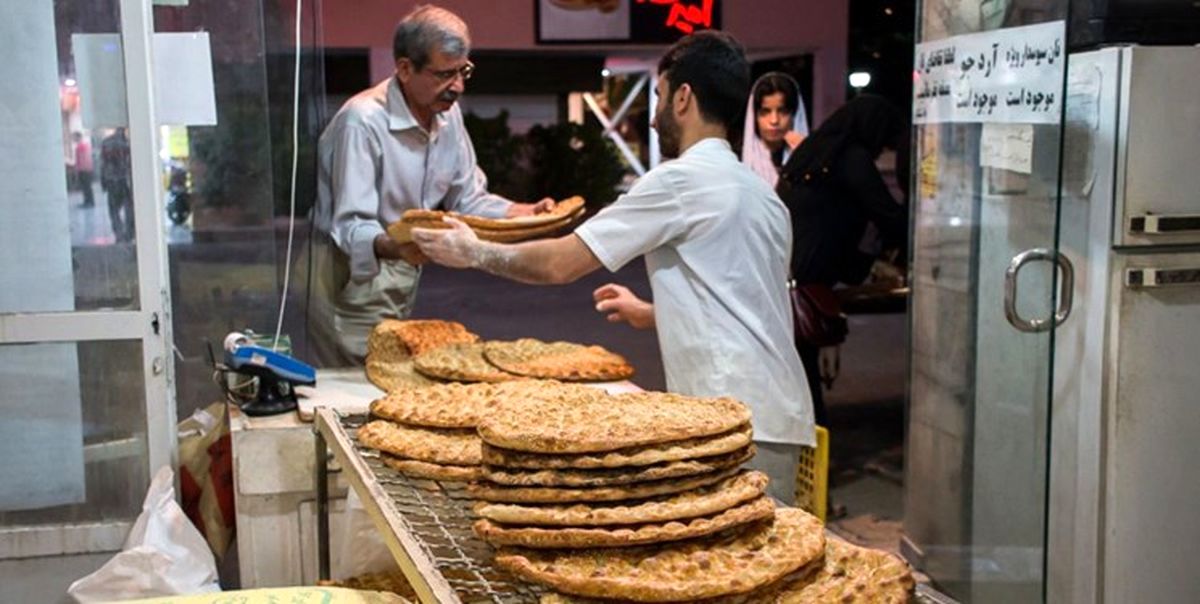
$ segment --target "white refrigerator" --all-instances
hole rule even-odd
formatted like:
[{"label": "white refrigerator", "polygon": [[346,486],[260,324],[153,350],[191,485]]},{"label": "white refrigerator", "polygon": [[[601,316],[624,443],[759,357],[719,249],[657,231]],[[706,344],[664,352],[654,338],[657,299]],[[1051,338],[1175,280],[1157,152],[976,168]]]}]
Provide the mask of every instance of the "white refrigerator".
[{"label": "white refrigerator", "polygon": [[1069,60],[1058,249],[1075,267],[1072,314],[1054,332],[1047,523],[1047,597],[1050,602],[1200,602],[1200,566],[1195,553],[1200,547],[1200,454],[1200,48],[1126,46],[1072,54]]}]

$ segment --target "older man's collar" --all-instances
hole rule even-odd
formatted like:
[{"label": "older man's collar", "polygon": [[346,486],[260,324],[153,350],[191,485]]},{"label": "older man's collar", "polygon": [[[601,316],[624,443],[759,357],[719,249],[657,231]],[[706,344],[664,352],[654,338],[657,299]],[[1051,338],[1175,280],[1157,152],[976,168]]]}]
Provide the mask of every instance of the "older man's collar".
[{"label": "older man's collar", "polygon": [[[393,76],[389,81],[387,89],[387,107],[389,118],[389,129],[393,131],[401,131],[414,128],[422,129],[412,113],[407,103],[397,77]],[[447,125],[448,119],[443,111],[434,115],[433,130],[430,135],[435,136],[438,131]]]}]

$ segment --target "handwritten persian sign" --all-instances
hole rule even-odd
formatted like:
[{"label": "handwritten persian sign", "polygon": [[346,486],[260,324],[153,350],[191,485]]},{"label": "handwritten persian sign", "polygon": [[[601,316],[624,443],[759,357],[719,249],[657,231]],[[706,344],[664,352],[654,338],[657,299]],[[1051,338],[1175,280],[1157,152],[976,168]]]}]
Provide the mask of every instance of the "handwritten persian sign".
[{"label": "handwritten persian sign", "polygon": [[1065,21],[1054,22],[964,35],[918,44],[915,53],[914,86],[914,123],[967,122],[1015,123],[1056,123],[1060,120],[1066,47],[1064,43]]}]

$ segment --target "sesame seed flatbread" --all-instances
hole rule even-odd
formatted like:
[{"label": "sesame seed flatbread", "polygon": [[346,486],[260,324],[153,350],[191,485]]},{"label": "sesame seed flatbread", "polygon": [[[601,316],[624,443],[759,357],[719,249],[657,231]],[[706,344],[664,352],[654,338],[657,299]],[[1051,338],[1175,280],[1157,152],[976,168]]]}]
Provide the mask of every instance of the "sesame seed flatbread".
[{"label": "sesame seed flatbread", "polygon": [[745,524],[770,518],[775,514],[774,501],[765,495],[709,516],[640,525],[603,527],[534,527],[499,524],[485,518],[475,522],[474,530],[483,539],[494,545],[536,548],[569,548],[624,547],[667,542],[704,536]]},{"label": "sesame seed flatbread", "polygon": [[399,361],[448,344],[477,342],[480,338],[459,322],[430,319],[409,320],[385,319],[377,324],[368,336],[367,347],[367,357],[371,360],[392,362]]},{"label": "sesame seed flatbread", "polygon": [[571,381],[608,381],[626,379],[633,375],[634,370],[624,358],[599,346],[590,346],[568,342],[546,342],[531,338],[524,338],[513,341],[493,341],[485,343],[484,356],[489,362],[507,372],[530,377]]},{"label": "sesame seed flatbread", "polygon": [[755,453],[754,444],[736,451],[706,458],[668,462],[661,464],[629,468],[613,468],[589,470],[555,470],[551,469],[535,470],[516,470],[484,466],[484,478],[499,485],[518,486],[585,487],[599,487],[624,485],[703,474],[738,466],[752,458]]},{"label": "sesame seed flatbread", "polygon": [[386,397],[371,404],[372,415],[403,423],[422,426],[445,428],[475,428],[492,409],[502,401],[523,401],[529,404],[545,398],[591,396],[604,395],[587,386],[540,380],[519,380],[510,382],[461,384],[457,383],[441,384],[416,391],[403,391],[391,393]]},{"label": "sesame seed flatbread", "polygon": [[708,486],[653,500],[607,504],[599,503],[549,506],[537,506],[497,503],[477,503],[475,509],[477,515],[500,523],[554,526],[596,526],[656,523],[715,514],[762,495],[768,482],[767,475],[756,471],[745,471]]},{"label": "sesame seed flatbread", "polygon": [[467,487],[468,495],[476,499],[494,502],[525,503],[549,503],[598,502],[636,500],[684,492],[719,482],[737,472],[736,468],[702,475],[621,486],[592,488],[526,487],[506,487],[487,482],[472,483]]},{"label": "sesame seed flatbread", "polygon": [[796,508],[776,509],[774,522],[762,522],[743,530],[710,538],[627,548],[567,550],[501,549],[495,556],[496,564],[523,579],[544,585],[567,594],[649,602],[688,601],[750,592],[784,577],[823,557],[825,546],[823,527],[818,519]]},{"label": "sesame seed flatbread", "polygon": [[480,474],[480,466],[467,466],[431,463],[417,460],[405,459],[385,454],[381,456],[384,464],[402,473],[413,477],[433,480],[455,482],[465,482],[479,479]]},{"label": "sesame seed flatbread", "polygon": [[537,469],[594,469],[639,466],[719,455],[741,449],[752,442],[752,428],[747,424],[727,433],[678,441],[633,447],[609,452],[558,455],[530,453],[504,449],[485,443],[483,447],[483,463],[490,466],[512,468]]},{"label": "sesame seed flatbread", "polygon": [[425,428],[405,425],[383,420],[374,420],[358,429],[356,436],[360,444],[398,457],[439,464],[471,466],[479,466],[481,461],[480,442],[473,430],[452,430]]},{"label": "sesame seed flatbread", "polygon": [[750,421],[750,411],[744,404],[731,398],[704,398],[657,392],[638,392],[565,401],[544,401],[535,406],[502,403],[479,425],[479,433],[485,442],[506,449],[537,453],[588,453],[614,451],[639,446],[697,438],[728,432]]},{"label": "sesame seed flatbread", "polygon": [[428,377],[457,381],[474,382],[498,382],[519,379],[521,377],[504,371],[484,360],[482,343],[472,343],[470,344],[452,344],[428,351],[414,358],[414,365],[417,370]]},{"label": "sesame seed flatbread", "polygon": [[827,539],[824,565],[813,579],[798,581],[784,590],[776,601],[780,604],[800,604],[812,602],[836,602],[850,604],[902,604],[909,601],[915,584],[911,571],[906,563],[895,556],[883,551],[856,546],[840,539]]},{"label": "sesame seed flatbread", "polygon": [[370,382],[385,392],[422,388],[443,383],[440,381],[426,376],[416,371],[411,358],[397,361],[379,361],[368,356],[365,366],[366,376]]}]

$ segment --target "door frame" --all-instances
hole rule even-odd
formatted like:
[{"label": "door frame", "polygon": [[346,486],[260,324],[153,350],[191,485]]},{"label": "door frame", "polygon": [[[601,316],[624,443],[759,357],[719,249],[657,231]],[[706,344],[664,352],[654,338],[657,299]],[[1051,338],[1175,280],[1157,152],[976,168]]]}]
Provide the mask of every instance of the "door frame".
[{"label": "door frame", "polygon": [[[177,464],[176,420],[169,284],[166,241],[159,217],[164,216],[163,197],[158,175],[158,130],[155,113],[152,48],[153,18],[151,0],[119,0],[120,19],[129,129],[136,254],[140,310],[0,314],[0,345],[63,342],[134,340],[141,342],[147,441],[145,445],[149,476],[160,466]],[[120,549],[133,521],[123,521],[0,528],[0,559],[116,551]]]}]

